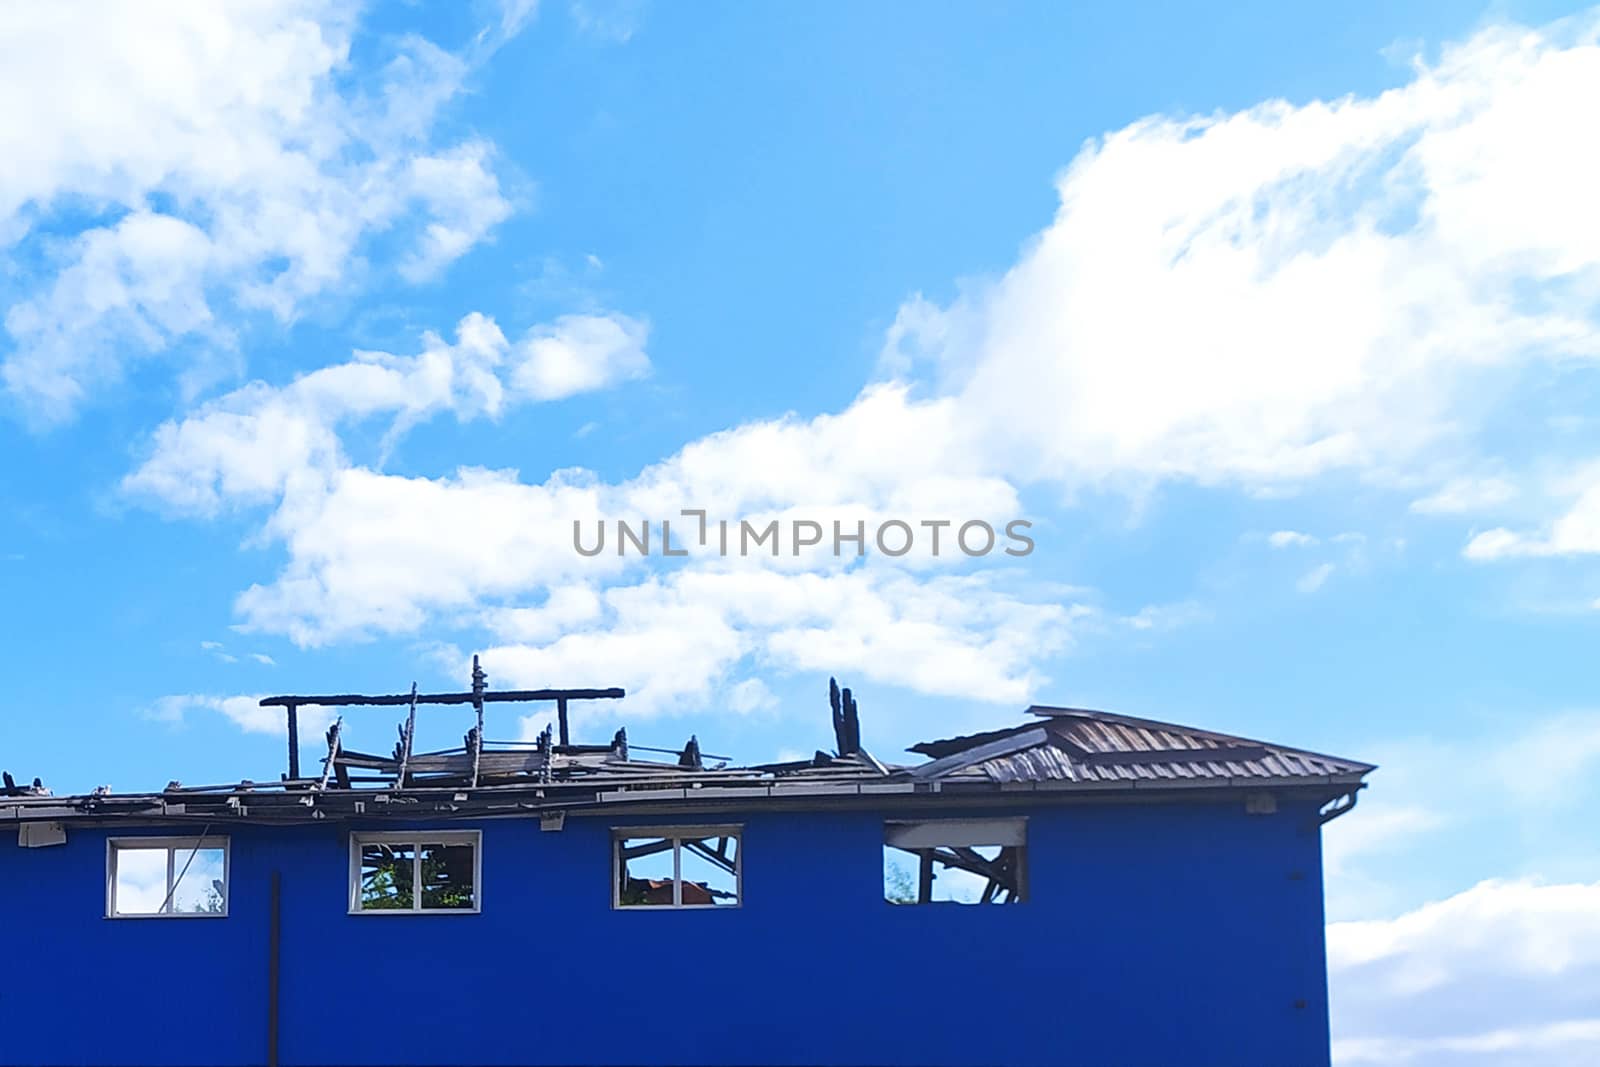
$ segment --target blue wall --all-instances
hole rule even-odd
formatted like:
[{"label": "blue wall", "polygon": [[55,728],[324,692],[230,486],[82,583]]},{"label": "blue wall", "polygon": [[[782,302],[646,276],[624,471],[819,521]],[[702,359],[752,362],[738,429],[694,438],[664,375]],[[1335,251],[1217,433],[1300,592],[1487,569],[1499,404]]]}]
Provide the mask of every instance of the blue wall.
[{"label": "blue wall", "polygon": [[753,1064],[1326,1065],[1328,1042],[1319,837],[1304,828],[1314,811],[1286,803],[1275,816],[1247,816],[1238,802],[1225,805],[1029,808],[1029,901],[1013,907],[895,907],[882,902],[882,815],[863,812],[771,813],[713,820],[744,822],[744,906],[732,911],[611,910],[610,827],[626,821],[569,817],[562,832],[540,832],[536,819],[450,825],[484,830],[481,915],[347,916],[347,829],[336,825],[232,828],[230,915],[223,920],[104,919],[105,830],[70,829],[66,846],[28,850],[0,840],[0,1064],[257,1064],[265,1062],[269,872],[283,872],[281,1054],[283,1064]]}]

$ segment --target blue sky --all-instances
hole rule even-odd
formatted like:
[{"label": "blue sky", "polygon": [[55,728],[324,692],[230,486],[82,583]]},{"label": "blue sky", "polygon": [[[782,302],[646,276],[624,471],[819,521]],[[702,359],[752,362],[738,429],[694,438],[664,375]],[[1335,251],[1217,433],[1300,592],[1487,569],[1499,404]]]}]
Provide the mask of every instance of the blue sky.
[{"label": "blue sky", "polygon": [[[1600,1053],[1600,863],[1592,833],[1600,736],[1594,648],[1600,633],[1600,156],[1587,117],[1600,86],[1597,13],[1559,4],[1129,5],[715,5],[688,12],[636,0],[417,6],[261,1],[233,12],[10,10],[0,17],[0,85],[13,106],[0,121],[0,296],[0,589],[5,597],[2,765],[64,791],[271,776],[281,770],[281,726],[251,708],[267,692],[454,687],[480,651],[496,685],[627,685],[631,698],[577,724],[593,740],[626,721],[633,741],[766,759],[826,745],[828,674],[857,689],[867,746],[887,757],[920,739],[1012,723],[1030,701],[1100,707],[1257,736],[1382,763],[1357,813],[1330,827],[1328,900],[1340,1062],[1583,1063]],[[685,506],[733,520],[1029,519],[1037,549],[1024,559],[990,556],[582,559],[570,547],[572,518],[677,519]],[[501,710],[490,732],[513,738],[544,726]],[[352,720],[354,738],[385,747],[392,722]],[[441,715],[423,737],[454,745],[467,724]],[[1467,996],[1494,996],[1499,1015],[1450,1009]]]}]

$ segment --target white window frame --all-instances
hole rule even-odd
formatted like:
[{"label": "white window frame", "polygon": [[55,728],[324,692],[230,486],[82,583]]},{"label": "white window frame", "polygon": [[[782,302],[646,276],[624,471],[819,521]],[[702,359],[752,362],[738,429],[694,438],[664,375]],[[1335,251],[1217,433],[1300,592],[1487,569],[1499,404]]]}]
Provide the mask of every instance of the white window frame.
[{"label": "white window frame", "polygon": [[[409,831],[353,832],[349,835],[348,914],[364,916],[405,916],[476,915],[481,913],[483,900],[482,869],[482,835],[480,830],[464,831]],[[360,907],[361,865],[361,847],[367,844],[409,844],[413,846],[413,862],[416,866],[413,881],[413,906],[409,909],[364,909]],[[469,844],[473,849],[473,905],[471,909],[451,908],[426,908],[422,906],[421,845],[426,844],[458,845]]]},{"label": "white window frame", "polygon": [[[638,911],[716,910],[729,911],[742,908],[744,901],[743,883],[744,829],[743,824],[720,824],[716,825],[642,826],[612,826],[611,867],[611,897],[613,910]],[[683,839],[696,840],[710,837],[727,837],[735,839],[734,872],[736,900],[731,904],[682,904],[681,852]],[[673,840],[673,902],[669,904],[622,904],[621,899],[621,881],[624,865],[621,850],[624,839],[659,838]]]},{"label": "white window frame", "polygon": [[[114,919],[206,919],[227,917],[231,892],[231,850],[229,837],[225,835],[209,835],[200,837],[147,836],[107,837],[106,882],[106,917]],[[167,854],[166,895],[161,912],[122,912],[117,910],[116,901],[118,855],[120,851],[137,849],[150,850],[165,849]],[[217,849],[223,852],[223,867],[222,912],[176,912],[169,910],[175,890],[175,881],[184,868],[189,853]]]}]

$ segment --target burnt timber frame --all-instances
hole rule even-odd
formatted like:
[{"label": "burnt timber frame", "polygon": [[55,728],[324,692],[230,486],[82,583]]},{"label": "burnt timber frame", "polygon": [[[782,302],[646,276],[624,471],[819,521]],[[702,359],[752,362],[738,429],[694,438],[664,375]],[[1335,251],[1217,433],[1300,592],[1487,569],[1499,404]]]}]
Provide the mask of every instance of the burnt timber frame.
[{"label": "burnt timber frame", "polygon": [[[349,694],[325,695],[283,695],[264,698],[258,704],[262,707],[283,707],[286,711],[288,746],[288,766],[286,780],[295,781],[300,778],[298,711],[301,707],[409,706],[412,723],[417,705],[473,705],[477,715],[475,755],[482,745],[484,704],[553,701],[557,706],[560,744],[569,744],[568,701],[575,700],[619,699],[625,696],[624,688],[616,687],[597,689],[547,689],[489,692],[486,688],[487,675],[481,668],[478,655],[473,655],[472,688],[466,692],[418,694],[414,683],[410,693],[379,695]],[[474,758],[473,785],[477,784],[477,762]],[[409,753],[409,741],[403,737],[402,741]]]}]

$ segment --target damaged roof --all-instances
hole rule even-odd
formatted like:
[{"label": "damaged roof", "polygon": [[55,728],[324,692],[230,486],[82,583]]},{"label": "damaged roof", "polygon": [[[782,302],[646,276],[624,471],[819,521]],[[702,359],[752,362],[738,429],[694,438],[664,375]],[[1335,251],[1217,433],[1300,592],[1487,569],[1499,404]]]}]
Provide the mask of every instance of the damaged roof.
[{"label": "damaged roof", "polygon": [[1374,765],[1182,725],[1093,710],[1035,705],[1026,710],[1044,720],[1001,730],[922,743],[908,750],[931,758],[909,773],[918,778],[979,778],[997,783],[1042,782],[1104,783],[1209,781],[1275,783],[1360,780]]},{"label": "damaged roof", "polygon": [[[1026,709],[1035,719],[1010,728],[917,744],[909,750],[927,759],[913,766],[886,765],[861,746],[858,707],[850,692],[829,681],[836,749],[805,760],[743,766],[707,762],[695,737],[678,751],[632,747],[621,728],[607,745],[566,744],[566,699],[621,696],[621,690],[530,691],[516,696],[557,701],[563,724],[559,742],[548,727],[534,742],[481,742],[482,703],[512,694],[487,694],[475,663],[473,692],[418,697],[274,697],[262,703],[286,708],[292,726],[295,707],[338,701],[349,705],[409,703],[409,713],[392,754],[351,751],[342,743],[342,720],[330,727],[319,773],[300,776],[297,751],[291,747],[291,772],[274,782],[195,786],[173,782],[160,792],[117,794],[103,788],[87,795],[54,797],[37,781],[23,787],[6,774],[0,797],[0,821],[91,821],[127,817],[151,822],[236,821],[275,823],[383,817],[440,819],[598,810],[885,803],[970,803],[983,796],[1031,789],[1044,796],[1124,790],[1171,790],[1196,786],[1312,789],[1328,800],[1355,793],[1373,765],[1211,731],[1101,711],[1043,706]],[[476,705],[480,718],[458,749],[412,752],[418,702]],[[640,758],[640,752],[664,753],[665,759]]]}]

